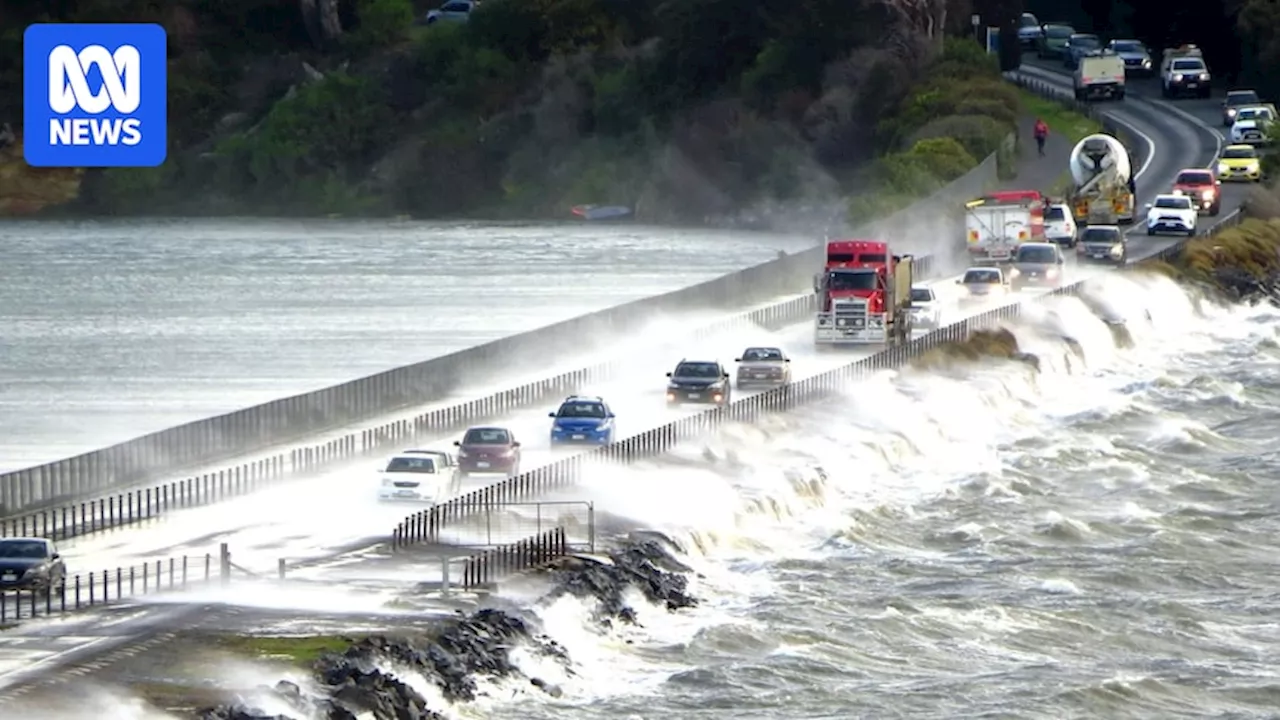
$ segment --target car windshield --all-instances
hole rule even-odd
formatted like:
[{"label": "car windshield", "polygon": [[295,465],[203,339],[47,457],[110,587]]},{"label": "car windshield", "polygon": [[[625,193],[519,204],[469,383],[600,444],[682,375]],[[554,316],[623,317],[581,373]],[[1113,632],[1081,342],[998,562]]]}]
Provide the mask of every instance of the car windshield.
[{"label": "car windshield", "polygon": [[784,357],[780,349],[774,348],[748,348],[742,355],[743,361],[782,361]]},{"label": "car windshield", "polygon": [[1191,185],[1210,185],[1214,182],[1211,173],[1204,171],[1197,171],[1193,172],[1183,172],[1178,175],[1174,184]]},{"label": "car windshield", "polygon": [[1020,263],[1053,263],[1057,260],[1055,249],[1051,247],[1043,246],[1023,246],[1018,249],[1016,261]]},{"label": "car windshield", "polygon": [[1077,34],[1070,38],[1072,47],[1087,49],[1100,47],[1100,40],[1097,35]]},{"label": "car windshield", "polygon": [[1257,153],[1253,148],[1249,147],[1242,148],[1234,147],[1229,147],[1224,150],[1221,157],[1224,159],[1252,159],[1257,158]]},{"label": "car windshield", "polygon": [[833,290],[873,290],[877,288],[877,276],[874,270],[836,270],[828,273],[828,289]]},{"label": "car windshield", "polygon": [[673,375],[677,377],[690,378],[717,378],[721,376],[721,371],[716,363],[706,362],[686,362],[679,364]]},{"label": "car windshield", "polygon": [[1082,240],[1087,243],[1091,242],[1098,243],[1113,243],[1118,242],[1121,236],[1118,230],[1109,228],[1095,228],[1087,228],[1083,233]]},{"label": "car windshield", "polygon": [[1257,93],[1253,91],[1246,92],[1232,92],[1227,94],[1226,101],[1227,106],[1238,106],[1255,104],[1261,101]]},{"label": "car windshield", "polygon": [[1172,69],[1175,71],[1202,71],[1204,68],[1204,63],[1200,60],[1192,60],[1175,60],[1172,64]]},{"label": "car windshield", "polygon": [[1114,41],[1111,48],[1118,53],[1141,53],[1145,51],[1144,47],[1140,42],[1134,41]]},{"label": "car windshield", "polygon": [[1037,27],[1039,23],[1038,19],[1032,13],[1023,13],[1021,17],[1021,23],[1022,27],[1027,28]]},{"label": "car windshield", "polygon": [[444,5],[441,9],[444,12],[468,12],[470,9],[470,5],[465,3],[455,3],[457,2]]},{"label": "car windshield", "polygon": [[932,290],[928,288],[913,288],[911,292],[911,301],[914,303],[927,303],[932,302],[934,298]]},{"label": "car windshield", "polygon": [[1168,209],[1190,209],[1190,198],[1178,196],[1176,197],[1158,197],[1154,203],[1154,207]]},{"label": "car windshield", "polygon": [[1063,26],[1050,26],[1045,31],[1046,37],[1054,39],[1069,39],[1074,33],[1074,28]]},{"label": "car windshield", "polygon": [[467,431],[462,442],[465,445],[507,445],[512,441],[508,430],[497,428],[474,428]]},{"label": "car windshield", "polygon": [[385,472],[390,473],[435,473],[435,462],[433,458],[419,457],[396,457],[391,460],[386,467]]},{"label": "car windshield", "polygon": [[1239,120],[1266,120],[1271,119],[1270,110],[1263,108],[1247,108],[1239,111],[1237,118]]},{"label": "car windshield", "polygon": [[1054,206],[1045,210],[1044,216],[1046,221],[1062,221],[1066,219],[1064,208],[1056,206]]},{"label": "car windshield", "polygon": [[997,284],[1001,282],[1001,274],[998,270],[992,269],[983,269],[979,270],[970,270],[966,272],[963,282],[966,284]]},{"label": "car windshield", "polygon": [[47,557],[47,544],[38,540],[2,540],[0,544],[0,558],[25,559],[38,559]]},{"label": "car windshield", "polygon": [[600,402],[580,401],[563,403],[557,414],[558,417],[575,418],[596,418],[598,419],[606,417],[606,412],[604,406]]}]

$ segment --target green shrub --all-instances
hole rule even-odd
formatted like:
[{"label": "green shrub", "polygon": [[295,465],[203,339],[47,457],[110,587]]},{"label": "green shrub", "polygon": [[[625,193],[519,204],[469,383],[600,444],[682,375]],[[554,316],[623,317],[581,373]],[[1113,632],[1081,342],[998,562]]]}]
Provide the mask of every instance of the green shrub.
[{"label": "green shrub", "polygon": [[346,39],[349,46],[358,51],[364,51],[378,47],[393,45],[404,39],[414,20],[414,9],[410,0],[359,0],[356,6],[358,26]]},{"label": "green shrub", "polygon": [[329,207],[330,203],[349,200],[349,193],[335,189],[353,177],[391,135],[391,114],[379,88],[366,79],[339,73],[300,88],[294,96],[277,102],[254,133],[234,135],[220,143],[215,152],[218,158],[217,181],[225,192],[251,200],[293,206]]},{"label": "green shrub", "polygon": [[923,170],[941,184],[946,184],[962,176],[977,165],[977,161],[956,139],[941,137],[919,140],[905,155],[910,162],[918,163]]},{"label": "green shrub", "polygon": [[912,134],[907,141],[913,144],[921,140],[944,137],[956,140],[973,158],[984,158],[991,153],[997,151],[1010,131],[1010,127],[988,116],[967,114],[946,116],[932,121]]}]

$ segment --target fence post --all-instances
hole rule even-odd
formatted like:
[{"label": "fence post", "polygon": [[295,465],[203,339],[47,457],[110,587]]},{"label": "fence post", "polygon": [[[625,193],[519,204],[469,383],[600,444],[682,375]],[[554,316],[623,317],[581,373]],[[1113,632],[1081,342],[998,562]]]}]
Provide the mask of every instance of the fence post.
[{"label": "fence post", "polygon": [[278,578],[283,581],[286,577],[286,561],[283,557],[278,560]]},{"label": "fence post", "polygon": [[595,540],[595,531],[594,502],[587,502],[588,520],[588,535],[589,551],[594,554],[596,549]]},{"label": "fence post", "polygon": [[221,583],[224,587],[229,585],[231,569],[231,557],[228,543],[220,543],[220,579]]},{"label": "fence post", "polygon": [[442,570],[442,583],[441,587],[442,596],[448,597],[450,594],[450,561],[447,555],[441,558]]}]

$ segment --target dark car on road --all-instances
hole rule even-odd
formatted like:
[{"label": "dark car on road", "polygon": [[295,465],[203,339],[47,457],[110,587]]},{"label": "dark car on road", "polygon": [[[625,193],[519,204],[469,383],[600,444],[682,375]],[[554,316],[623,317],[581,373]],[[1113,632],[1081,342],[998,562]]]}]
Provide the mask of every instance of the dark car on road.
[{"label": "dark car on road", "polygon": [[1057,244],[1047,243],[1025,243],[1020,246],[1014,256],[1011,283],[1015,291],[1028,287],[1040,287],[1055,288],[1062,285],[1065,266],[1065,257]]},{"label": "dark car on road", "polygon": [[1222,104],[1222,126],[1231,127],[1235,122],[1239,108],[1260,105],[1262,102],[1257,92],[1253,90],[1244,89],[1228,90]]},{"label": "dark car on road", "polygon": [[673,372],[666,373],[669,380],[666,396],[668,406],[690,403],[723,405],[731,401],[731,393],[729,382],[730,375],[719,361],[698,361],[682,360]]},{"label": "dark car on road", "polygon": [[459,448],[457,459],[459,469],[463,477],[473,474],[504,474],[508,476],[519,475],[521,458],[520,444],[509,430],[499,427],[474,427],[467,430],[461,441],[455,441],[454,445]]},{"label": "dark car on road", "polygon": [[66,578],[65,564],[52,541],[42,538],[20,537],[0,538],[0,590],[38,590],[46,592],[64,587]]},{"label": "dark car on road", "polygon": [[1041,59],[1063,59],[1069,50],[1067,44],[1071,36],[1075,35],[1075,28],[1069,25],[1060,23],[1050,23],[1043,26],[1043,31],[1037,42],[1036,48],[1037,56]]},{"label": "dark car on road", "polygon": [[1065,68],[1074,70],[1079,66],[1082,58],[1090,54],[1096,53],[1103,49],[1103,45],[1100,37],[1094,34],[1084,33],[1075,33],[1068,38],[1063,59]]}]

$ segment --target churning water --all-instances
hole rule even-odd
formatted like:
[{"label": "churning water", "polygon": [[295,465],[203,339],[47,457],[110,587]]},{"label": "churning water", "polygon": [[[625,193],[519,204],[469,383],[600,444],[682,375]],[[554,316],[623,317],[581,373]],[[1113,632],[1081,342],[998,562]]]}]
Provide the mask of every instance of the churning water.
[{"label": "churning water", "polygon": [[[1226,308],[1193,301],[1170,281],[1110,275],[1094,281],[1087,304],[1069,297],[1044,305],[1013,326],[1021,344],[1041,359],[1040,373],[1021,363],[995,363],[940,373],[888,372],[824,404],[754,426],[734,428],[675,462],[608,471],[590,488],[599,508],[666,531],[683,544],[703,575],[694,583],[707,605],[681,617],[652,608],[628,637],[585,629],[571,599],[543,611],[548,630],[584,661],[587,674],[559,700],[531,700],[486,709],[487,717],[592,717],[645,718],[1274,717],[1280,694],[1277,556],[1280,552],[1280,463],[1272,447],[1280,427],[1280,353],[1274,308]],[[1115,333],[1095,315],[1125,316],[1127,333]]]}]

